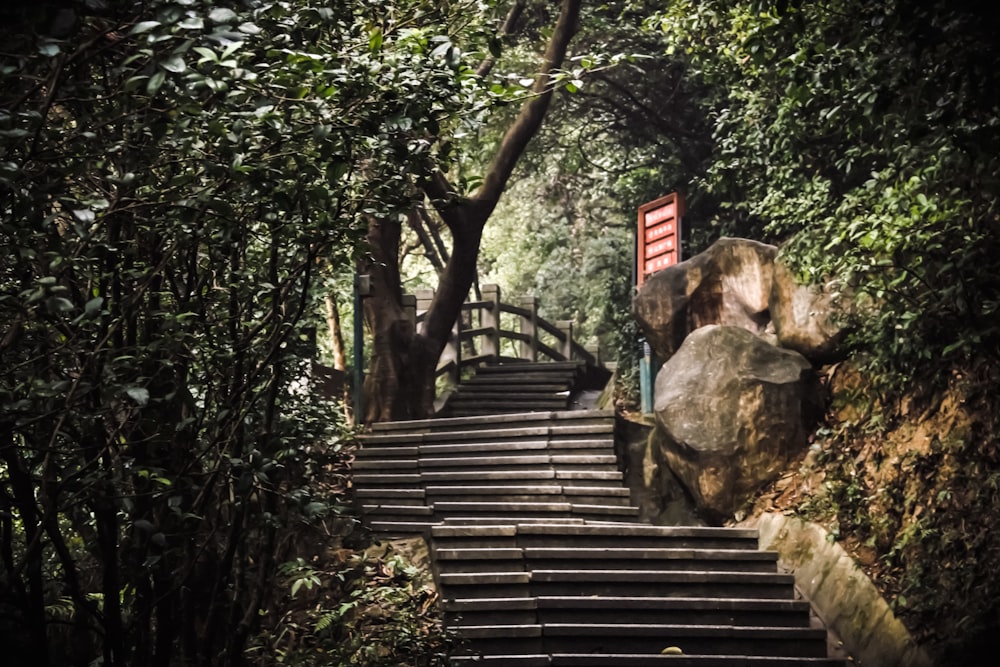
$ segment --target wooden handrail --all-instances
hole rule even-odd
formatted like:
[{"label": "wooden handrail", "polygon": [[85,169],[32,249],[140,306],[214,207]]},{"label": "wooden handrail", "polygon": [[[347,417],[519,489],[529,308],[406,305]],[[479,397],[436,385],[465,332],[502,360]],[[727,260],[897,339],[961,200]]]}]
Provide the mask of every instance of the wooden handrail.
[{"label": "wooden handrail", "polygon": [[[601,365],[599,356],[577,342],[572,335],[573,323],[569,321],[551,323],[537,315],[537,298],[524,296],[520,302],[526,306],[503,303],[500,299],[500,288],[494,285],[482,285],[483,299],[465,302],[461,309],[469,314],[474,326],[463,329],[458,322],[437,367],[437,375],[449,374],[456,383],[463,368],[485,363],[496,363],[502,360],[519,360],[536,361],[540,356],[551,361],[563,361],[578,360],[592,366]],[[427,312],[419,310],[418,304],[429,304],[433,294],[423,290],[418,297],[403,302],[412,310],[411,319],[419,328]],[[500,327],[501,314],[506,314],[519,318],[521,331],[514,331]],[[485,340],[477,347],[480,351],[464,359],[461,347],[481,337]],[[516,347],[518,351],[512,355],[501,353],[505,342]],[[556,340],[554,347],[544,342],[539,336],[544,333]]]}]

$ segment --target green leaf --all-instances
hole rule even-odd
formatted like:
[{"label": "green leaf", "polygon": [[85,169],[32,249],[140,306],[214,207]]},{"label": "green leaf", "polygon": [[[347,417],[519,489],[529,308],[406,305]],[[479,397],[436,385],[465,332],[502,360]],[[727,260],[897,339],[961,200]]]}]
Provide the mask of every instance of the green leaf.
[{"label": "green leaf", "polygon": [[150,77],[150,79],[146,87],[146,92],[151,96],[155,95],[165,81],[166,75],[164,71],[160,70]]},{"label": "green leaf", "polygon": [[140,407],[147,406],[150,396],[148,389],[140,387],[130,387],[125,389],[125,393]]},{"label": "green leaf", "polygon": [[211,10],[208,17],[211,22],[216,24],[231,23],[237,18],[237,13],[228,8],[219,7]]},{"label": "green leaf", "polygon": [[85,317],[89,319],[95,318],[100,315],[101,309],[103,305],[104,301],[103,297],[98,296],[89,300],[85,305],[84,310]]},{"label": "green leaf", "polygon": [[158,21],[150,20],[148,21],[143,21],[136,24],[129,33],[131,35],[136,35],[146,33],[162,24]]},{"label": "green leaf", "polygon": [[382,46],[384,37],[381,28],[373,28],[370,33],[369,46],[372,51],[378,51]]},{"label": "green leaf", "polygon": [[181,55],[174,55],[159,63],[159,64],[163,69],[173,73],[181,73],[187,70],[185,61]]}]

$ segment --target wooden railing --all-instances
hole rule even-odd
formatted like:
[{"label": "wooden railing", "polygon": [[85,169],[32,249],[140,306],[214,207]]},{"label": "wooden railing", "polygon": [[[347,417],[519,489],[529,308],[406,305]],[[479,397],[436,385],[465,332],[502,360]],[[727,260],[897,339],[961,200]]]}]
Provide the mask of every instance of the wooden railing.
[{"label": "wooden railing", "polygon": [[[463,316],[455,326],[447,346],[440,358],[437,370],[438,377],[446,374],[456,383],[463,369],[486,363],[547,360],[552,361],[580,360],[597,367],[601,362],[598,346],[581,346],[573,337],[574,321],[562,320],[551,323],[538,316],[538,298],[533,296],[518,297],[515,304],[502,303],[500,287],[496,285],[483,285],[481,289],[482,299],[463,303]],[[434,290],[418,290],[412,295],[404,295],[403,304],[418,330],[434,297]]]}]

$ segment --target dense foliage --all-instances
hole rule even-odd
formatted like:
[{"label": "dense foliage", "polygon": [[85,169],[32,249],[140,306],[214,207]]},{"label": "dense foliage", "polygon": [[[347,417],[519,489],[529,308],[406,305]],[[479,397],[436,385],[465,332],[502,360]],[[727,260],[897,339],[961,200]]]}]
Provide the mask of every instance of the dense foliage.
[{"label": "dense foliage", "polygon": [[265,613],[280,601],[278,566],[306,544],[320,556],[329,542],[350,532],[352,521],[338,517],[345,490],[337,482],[344,428],[339,410],[311,392],[308,379],[317,279],[326,268],[352,261],[362,213],[392,213],[422,156],[421,132],[436,132],[462,85],[449,60],[448,42],[423,26],[440,19],[433,4],[399,3],[388,16],[381,2],[246,2],[223,6],[197,0],[157,0],[143,3],[81,2],[4,7],[0,111],[0,463],[0,628],[8,664],[243,664],[244,651],[269,619]]},{"label": "dense foliage", "polygon": [[715,86],[718,99],[709,99],[716,148],[701,186],[719,198],[725,212],[718,220],[721,230],[734,231],[761,228],[770,238],[789,241],[783,250],[808,281],[827,283],[858,301],[855,341],[887,385],[898,387],[917,376],[930,382],[939,373],[921,371],[995,354],[1000,338],[997,320],[1000,285],[988,262],[1000,246],[1000,219],[997,212],[1000,84],[995,15],[976,2],[921,2],[913,0],[873,3],[850,0],[770,3],[724,1],[675,3],[658,20],[672,39],[672,52],[688,63],[689,75]]},{"label": "dense foliage", "polygon": [[841,387],[838,408],[818,436],[814,473],[824,483],[802,506],[809,516],[830,520],[841,538],[874,561],[870,568],[897,611],[937,653],[938,664],[971,664],[996,631],[997,570],[995,521],[1000,504],[996,431],[1000,286],[992,260],[1000,248],[1000,162],[1000,90],[996,16],[984,3],[905,0],[877,3],[846,0],[815,2],[678,1],[650,21],[671,37],[670,53],[687,66],[686,76],[710,86],[699,103],[712,118],[713,151],[696,185],[717,200],[720,210],[711,222],[718,233],[761,236],[777,242],[804,280],[823,284],[850,305],[852,363],[861,372],[851,391]]}]

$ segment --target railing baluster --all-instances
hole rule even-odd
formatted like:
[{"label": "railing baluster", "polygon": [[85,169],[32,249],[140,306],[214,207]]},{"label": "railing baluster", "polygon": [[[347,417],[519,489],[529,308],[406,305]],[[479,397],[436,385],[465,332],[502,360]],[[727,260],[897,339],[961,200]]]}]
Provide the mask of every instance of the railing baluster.
[{"label": "railing baluster", "polygon": [[521,296],[518,300],[518,306],[530,312],[528,317],[520,316],[520,333],[530,337],[527,341],[522,340],[520,346],[520,358],[531,361],[537,361],[538,353],[538,333],[537,320],[538,298],[535,296]]},{"label": "railing baluster", "polygon": [[572,360],[574,356],[573,351],[573,332],[574,320],[559,320],[555,322],[555,326],[564,334],[564,338],[561,342],[560,351],[566,361]]},{"label": "railing baluster", "polygon": [[481,326],[488,329],[484,336],[484,341],[482,347],[482,353],[488,357],[497,360],[500,356],[500,298],[501,292],[499,286],[494,284],[482,285],[482,297],[489,305],[483,308],[481,314]]}]

